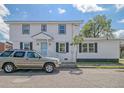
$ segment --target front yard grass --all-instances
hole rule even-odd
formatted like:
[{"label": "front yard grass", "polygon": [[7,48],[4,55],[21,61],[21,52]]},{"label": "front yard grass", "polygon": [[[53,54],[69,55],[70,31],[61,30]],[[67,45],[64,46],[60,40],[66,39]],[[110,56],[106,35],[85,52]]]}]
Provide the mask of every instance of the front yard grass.
[{"label": "front yard grass", "polygon": [[96,66],[96,68],[107,69],[124,69],[124,66]]},{"label": "front yard grass", "polygon": [[124,59],[120,59],[119,62],[120,63],[110,62],[77,62],[76,66],[79,67],[86,67],[84,68],[89,67],[98,68],[111,69],[115,69],[113,68],[118,69],[116,68],[120,69],[124,69]]}]

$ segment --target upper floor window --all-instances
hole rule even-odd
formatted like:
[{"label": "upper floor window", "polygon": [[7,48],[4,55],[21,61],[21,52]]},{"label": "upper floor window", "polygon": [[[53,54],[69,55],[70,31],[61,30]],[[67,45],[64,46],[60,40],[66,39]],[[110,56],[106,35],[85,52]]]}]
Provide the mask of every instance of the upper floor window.
[{"label": "upper floor window", "polygon": [[41,31],[47,31],[47,25],[45,24],[41,24]]},{"label": "upper floor window", "polygon": [[66,32],[66,24],[60,24],[58,25],[59,27],[58,28],[59,34],[65,34]]},{"label": "upper floor window", "polygon": [[30,24],[22,24],[22,34],[29,34],[30,32]]}]

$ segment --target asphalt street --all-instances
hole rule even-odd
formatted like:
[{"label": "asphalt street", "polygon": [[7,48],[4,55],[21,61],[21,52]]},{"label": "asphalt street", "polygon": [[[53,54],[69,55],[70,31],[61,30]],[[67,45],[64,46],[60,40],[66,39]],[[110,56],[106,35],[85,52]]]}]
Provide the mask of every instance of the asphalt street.
[{"label": "asphalt street", "polygon": [[61,69],[54,71],[56,72],[50,73],[46,73],[45,71],[41,70],[17,70],[16,72],[12,73],[5,73],[2,71],[0,71],[0,87],[9,88],[45,88],[124,88],[124,69],[107,69],[83,68],[59,68]]}]

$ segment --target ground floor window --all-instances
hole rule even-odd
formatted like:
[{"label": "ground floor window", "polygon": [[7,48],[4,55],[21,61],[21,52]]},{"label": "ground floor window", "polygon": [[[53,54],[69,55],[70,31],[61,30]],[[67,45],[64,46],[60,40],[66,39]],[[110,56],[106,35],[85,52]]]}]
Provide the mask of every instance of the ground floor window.
[{"label": "ground floor window", "polygon": [[32,45],[33,47],[32,42],[20,42],[20,49],[28,50],[32,50]]},{"label": "ground floor window", "polygon": [[23,45],[23,49],[28,50],[30,50],[30,42],[24,42]]},{"label": "ground floor window", "polygon": [[67,42],[56,42],[56,52],[62,53],[66,53],[69,52],[69,43]]},{"label": "ground floor window", "polygon": [[95,43],[89,43],[89,52],[94,53],[95,51]]},{"label": "ground floor window", "polygon": [[65,49],[66,44],[64,43],[59,43],[59,52],[66,52],[66,47]]},{"label": "ground floor window", "polygon": [[85,43],[80,45],[79,46],[79,52],[88,53],[96,53],[97,51],[97,43]]},{"label": "ground floor window", "polygon": [[88,51],[87,44],[88,43],[84,43],[82,46],[82,50],[83,52],[87,52]]}]

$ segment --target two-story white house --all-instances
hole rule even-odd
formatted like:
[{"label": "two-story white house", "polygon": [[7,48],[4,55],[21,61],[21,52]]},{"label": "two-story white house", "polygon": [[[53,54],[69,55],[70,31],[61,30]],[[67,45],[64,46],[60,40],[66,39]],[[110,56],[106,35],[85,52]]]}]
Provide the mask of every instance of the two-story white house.
[{"label": "two-story white house", "polygon": [[[76,21],[8,21],[5,23],[9,24],[10,30],[10,41],[14,42],[13,43],[13,48],[16,49],[32,49],[37,51],[43,56],[48,56],[55,57],[59,58],[62,62],[75,62],[76,58],[75,59],[76,50],[74,46],[72,46],[72,42],[73,38],[76,34],[79,34],[80,28],[81,23],[82,25],[82,20]],[[104,38],[85,38],[83,44],[79,44],[77,57],[77,61],[100,61],[104,61],[111,60],[116,61],[119,59],[120,55],[120,41],[116,39],[110,39],[108,40]]]}]

